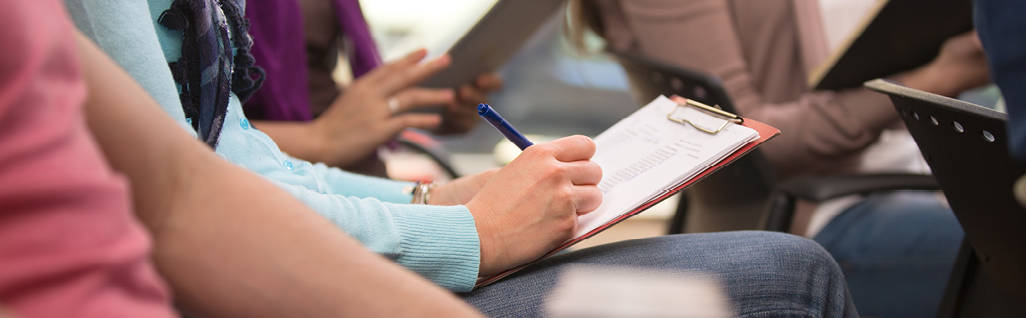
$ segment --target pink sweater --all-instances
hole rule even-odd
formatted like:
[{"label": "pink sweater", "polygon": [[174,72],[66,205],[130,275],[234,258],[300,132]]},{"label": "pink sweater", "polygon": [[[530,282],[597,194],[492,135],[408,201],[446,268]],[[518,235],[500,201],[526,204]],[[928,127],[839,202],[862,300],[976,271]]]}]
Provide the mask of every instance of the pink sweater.
[{"label": "pink sweater", "polygon": [[760,148],[782,177],[806,174],[829,174],[853,171],[858,165],[864,150],[877,140],[882,130],[900,123],[896,113],[887,96],[863,89],[836,91],[811,91],[806,83],[807,74],[826,59],[829,54],[817,0],[602,0],[594,1],[605,29],[600,31],[614,48],[635,51],[673,64],[702,71],[721,78],[738,111],[745,116],[760,120],[781,129],[782,135]]},{"label": "pink sweater", "polygon": [[171,317],[170,295],[149,261],[150,241],[139,223],[133,218],[125,180],[108,167],[87,129],[81,108],[85,95],[85,86],[80,77],[71,25],[61,4],[55,0],[14,0],[6,2],[0,13],[0,108],[0,307],[18,317]]}]

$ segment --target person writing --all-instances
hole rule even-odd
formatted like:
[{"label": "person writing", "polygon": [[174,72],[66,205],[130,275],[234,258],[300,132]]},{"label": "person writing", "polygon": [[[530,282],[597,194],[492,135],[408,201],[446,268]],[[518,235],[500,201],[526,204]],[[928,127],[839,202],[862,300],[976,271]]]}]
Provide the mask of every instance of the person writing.
[{"label": "person writing", "polygon": [[[105,3],[66,1],[77,26],[132,75],[177,123],[225,159],[261,175],[329,220],[341,232],[346,232],[371,250],[449,290],[460,292],[463,299],[490,315],[538,315],[542,301],[562,267],[575,263],[626,265],[684,271],[705,271],[722,275],[741,315],[763,313],[769,310],[795,310],[829,316],[855,315],[837,266],[819,246],[808,240],[782,234],[751,232],[674,236],[612,244],[550,258],[496,284],[474,289],[475,280],[535,259],[572,235],[577,215],[594,209],[602,198],[595,186],[602,173],[590,160],[595,145],[586,137],[574,136],[530,147],[508,166],[433,188],[427,204],[408,204],[414,197],[405,189],[413,184],[354,175],[284,155],[268,137],[252,127],[240,109],[236,90],[244,92],[251,88],[243,84],[220,86],[233,88],[224,104],[202,98],[206,88],[205,82],[190,82],[187,75],[175,82],[174,65],[192,65],[209,74],[229,77],[250,66],[201,58],[205,56],[231,57],[228,51],[214,51],[214,55],[197,54],[191,50],[211,50],[222,46],[203,47],[189,40],[219,34],[244,35],[237,22],[241,14],[236,2],[150,0],[145,3]],[[173,289],[188,294],[190,306],[236,309],[230,299],[215,302],[205,297],[210,292],[228,293],[229,287],[202,289],[204,285],[218,283],[190,277],[190,272],[174,268],[202,269],[213,264],[192,261],[182,253],[158,259],[158,266],[169,279]],[[234,214],[218,217],[217,223],[180,220],[171,224],[182,233],[156,245],[200,244],[190,231],[217,232],[219,228],[275,227],[274,219]],[[415,66],[423,56],[417,52],[365,75],[384,90],[396,87],[413,77],[383,78],[389,69],[408,68],[408,75],[420,74],[435,62]],[[281,253],[283,258],[315,257],[292,245],[268,245],[266,250]],[[186,25],[201,26],[210,18],[225,17],[233,32],[208,28],[172,28]],[[219,188],[231,188],[231,179],[200,195],[205,198],[217,197]],[[222,45],[245,48],[245,43],[221,36]],[[744,288],[753,284],[784,284],[778,288],[756,289]],[[204,113],[183,105],[195,103],[212,106]],[[246,244],[263,247],[264,243],[254,234]],[[330,268],[305,273],[311,281]],[[283,207],[287,216],[304,212]],[[199,17],[186,23],[176,19],[190,16]],[[217,69],[231,64],[235,71]],[[259,260],[243,256],[238,262]],[[218,205],[217,209],[234,209],[228,205]],[[114,14],[120,19],[101,18]],[[244,48],[233,52],[245,55]],[[209,78],[213,83],[225,78]],[[338,281],[320,282],[333,285]]]}]

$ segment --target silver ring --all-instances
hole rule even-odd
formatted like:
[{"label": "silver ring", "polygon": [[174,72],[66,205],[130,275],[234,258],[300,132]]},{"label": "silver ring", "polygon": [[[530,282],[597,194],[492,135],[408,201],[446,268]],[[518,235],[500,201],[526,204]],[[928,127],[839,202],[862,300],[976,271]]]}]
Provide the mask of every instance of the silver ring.
[{"label": "silver ring", "polygon": [[389,109],[391,113],[395,113],[399,111],[400,104],[397,98],[393,97],[388,99],[387,104]]}]

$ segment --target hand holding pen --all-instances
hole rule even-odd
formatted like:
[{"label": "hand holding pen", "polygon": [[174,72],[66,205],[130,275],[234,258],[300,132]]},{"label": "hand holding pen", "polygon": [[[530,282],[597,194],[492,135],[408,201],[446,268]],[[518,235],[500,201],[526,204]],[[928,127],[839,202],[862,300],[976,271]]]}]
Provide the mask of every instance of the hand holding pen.
[{"label": "hand holding pen", "polygon": [[481,241],[481,267],[478,274],[486,276],[535,259],[573,237],[577,227],[577,216],[596,210],[602,201],[602,194],[597,185],[602,175],[601,168],[589,160],[595,153],[595,144],[590,138],[583,136],[569,136],[554,141],[534,145],[487,105],[483,104],[478,107],[479,114],[515,144],[525,150],[522,154],[495,173],[466,205],[473,216]]}]

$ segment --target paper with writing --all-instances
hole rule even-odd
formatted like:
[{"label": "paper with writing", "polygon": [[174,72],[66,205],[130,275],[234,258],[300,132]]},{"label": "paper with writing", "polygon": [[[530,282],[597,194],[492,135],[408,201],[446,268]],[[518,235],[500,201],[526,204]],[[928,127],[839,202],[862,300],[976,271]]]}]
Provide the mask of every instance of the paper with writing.
[{"label": "paper with writing", "polygon": [[598,209],[579,218],[579,226],[575,238],[582,236],[642,204],[660,195],[695,176],[734,152],[746,144],[759,138],[758,132],[745,126],[731,124],[716,134],[705,133],[690,125],[677,123],[667,119],[667,114],[673,113],[674,118],[683,118],[694,124],[709,129],[717,129],[727,120],[690,107],[678,107],[676,103],[662,96],[652,102],[616,124],[595,138],[598,150],[592,160],[603,168],[603,178],[598,187],[603,193],[603,202]]},{"label": "paper with writing", "polygon": [[[780,133],[778,129],[749,118],[741,125],[726,122],[722,117],[714,116],[690,106],[678,107],[673,101],[661,96],[595,138],[598,153],[591,159],[603,168],[604,176],[599,186],[604,195],[604,202],[597,210],[579,218],[579,227],[573,238],[539,258],[550,256],[598,233],[646,209],[724,167]],[[480,280],[476,286],[484,286],[502,279],[534,263],[530,262]],[[723,126],[723,130],[715,134],[702,132],[690,125],[697,125],[712,132]],[[666,118],[671,112],[675,122]]]}]

